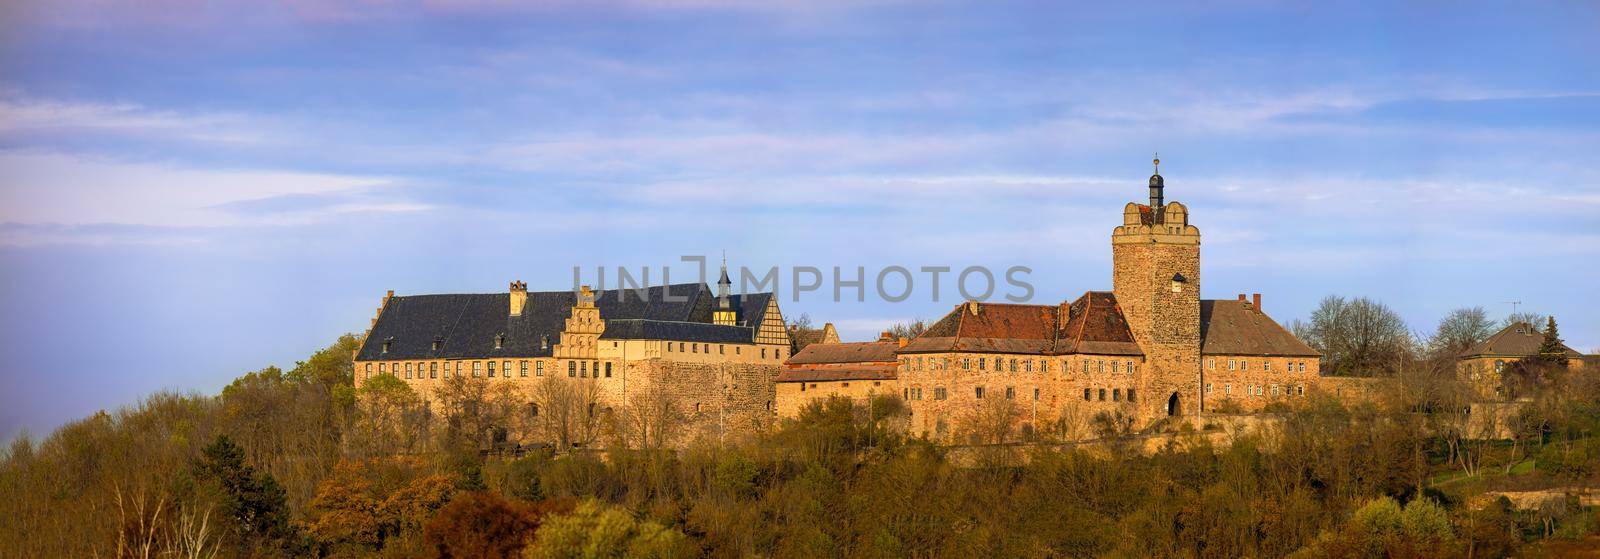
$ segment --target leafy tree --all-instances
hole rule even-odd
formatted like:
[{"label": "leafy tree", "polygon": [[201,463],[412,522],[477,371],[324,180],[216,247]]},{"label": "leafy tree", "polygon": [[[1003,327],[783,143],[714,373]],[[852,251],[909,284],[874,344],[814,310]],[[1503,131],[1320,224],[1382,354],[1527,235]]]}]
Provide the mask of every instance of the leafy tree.
[{"label": "leafy tree", "polygon": [[440,558],[478,558],[493,559],[518,557],[540,523],[535,509],[519,501],[508,500],[492,492],[480,491],[460,495],[443,507],[424,527],[424,542]]},{"label": "leafy tree", "polygon": [[539,527],[534,545],[529,547],[524,556],[530,559],[580,558],[589,559],[616,558],[660,558],[693,557],[696,552],[692,542],[680,531],[650,520],[639,520],[625,510],[591,499],[580,503],[573,513],[550,518]]}]

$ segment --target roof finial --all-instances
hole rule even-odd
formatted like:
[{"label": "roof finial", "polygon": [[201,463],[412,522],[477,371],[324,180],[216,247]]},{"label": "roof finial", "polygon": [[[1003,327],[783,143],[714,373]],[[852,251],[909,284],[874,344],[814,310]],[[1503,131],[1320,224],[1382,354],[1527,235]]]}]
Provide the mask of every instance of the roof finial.
[{"label": "roof finial", "polygon": [[1158,152],[1155,153],[1155,159],[1154,157],[1153,162],[1155,169],[1155,174],[1159,174],[1159,167],[1160,161]]}]

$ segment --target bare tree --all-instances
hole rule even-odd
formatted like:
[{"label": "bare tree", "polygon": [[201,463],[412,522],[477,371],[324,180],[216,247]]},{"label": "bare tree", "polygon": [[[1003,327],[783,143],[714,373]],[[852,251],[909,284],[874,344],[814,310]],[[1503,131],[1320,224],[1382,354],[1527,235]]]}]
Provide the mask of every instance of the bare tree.
[{"label": "bare tree", "polygon": [[1494,333],[1495,326],[1482,307],[1467,307],[1453,310],[1441,319],[1435,332],[1428,341],[1428,346],[1437,357],[1451,357],[1481,342]]},{"label": "bare tree", "polygon": [[1361,376],[1372,376],[1379,373],[1394,373],[1394,364],[1401,363],[1414,346],[1413,338],[1400,316],[1382,303],[1362,297],[1351,300],[1338,296],[1330,296],[1323,299],[1311,316],[1309,324],[1298,322],[1294,324],[1295,334],[1324,354],[1324,370],[1346,375]]},{"label": "bare tree", "polygon": [[680,406],[680,402],[659,383],[654,383],[632,397],[623,410],[621,421],[628,445],[633,448],[654,452],[670,447],[684,432],[687,418]]},{"label": "bare tree", "polygon": [[540,380],[533,388],[533,404],[537,405],[536,423],[539,434],[547,440],[554,442],[563,450],[591,441],[597,433],[599,424],[598,387],[591,379],[568,379],[552,376]]},{"label": "bare tree", "polygon": [[469,447],[477,449],[488,448],[499,440],[510,426],[518,398],[515,389],[511,383],[458,375],[444,381],[435,389],[431,407],[426,410],[427,415],[440,414],[448,427],[440,431],[442,445],[451,448]]},{"label": "bare tree", "polygon": [[927,323],[920,317],[908,322],[898,322],[891,325],[887,331],[894,338],[914,338],[924,332],[927,328]]},{"label": "bare tree", "polygon": [[1518,323],[1529,325],[1536,331],[1542,332],[1543,327],[1546,323],[1548,317],[1541,313],[1530,311],[1518,311],[1507,315],[1501,322],[1499,327],[1502,328],[1508,327]]}]

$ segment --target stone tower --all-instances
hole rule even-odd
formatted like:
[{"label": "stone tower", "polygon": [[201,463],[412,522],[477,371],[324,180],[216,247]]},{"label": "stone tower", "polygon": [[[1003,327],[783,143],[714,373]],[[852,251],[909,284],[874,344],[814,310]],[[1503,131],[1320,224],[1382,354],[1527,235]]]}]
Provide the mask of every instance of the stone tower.
[{"label": "stone tower", "polygon": [[1181,203],[1164,201],[1164,179],[1159,173],[1159,159],[1155,159],[1156,173],[1149,178],[1149,205],[1130,202],[1125,207],[1123,225],[1114,229],[1112,236],[1114,293],[1132,332],[1146,358],[1137,383],[1143,386],[1139,420],[1167,415],[1193,415],[1198,408],[1200,363],[1200,232],[1189,223],[1187,209]]}]

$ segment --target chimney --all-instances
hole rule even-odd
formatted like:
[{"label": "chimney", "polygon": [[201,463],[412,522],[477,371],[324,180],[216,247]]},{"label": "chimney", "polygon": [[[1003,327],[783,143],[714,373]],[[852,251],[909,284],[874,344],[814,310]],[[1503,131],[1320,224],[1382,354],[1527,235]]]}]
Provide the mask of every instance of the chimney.
[{"label": "chimney", "polygon": [[880,333],[879,342],[893,341],[895,339],[893,335],[890,331],[884,331]]},{"label": "chimney", "polygon": [[509,314],[513,316],[519,316],[522,314],[527,301],[527,292],[526,283],[521,281],[511,281],[509,287],[510,297],[509,310]]},{"label": "chimney", "polygon": [[903,337],[899,337],[898,340],[898,347],[902,348],[907,346],[910,340],[909,338]]},{"label": "chimney", "polygon": [[1254,309],[1258,312],[1261,312],[1262,309],[1261,304],[1261,293],[1254,293],[1252,296]]},{"label": "chimney", "polygon": [[1237,299],[1239,303],[1245,303],[1247,302],[1247,298],[1246,294],[1240,293],[1242,294],[1238,294],[1238,299]]}]

